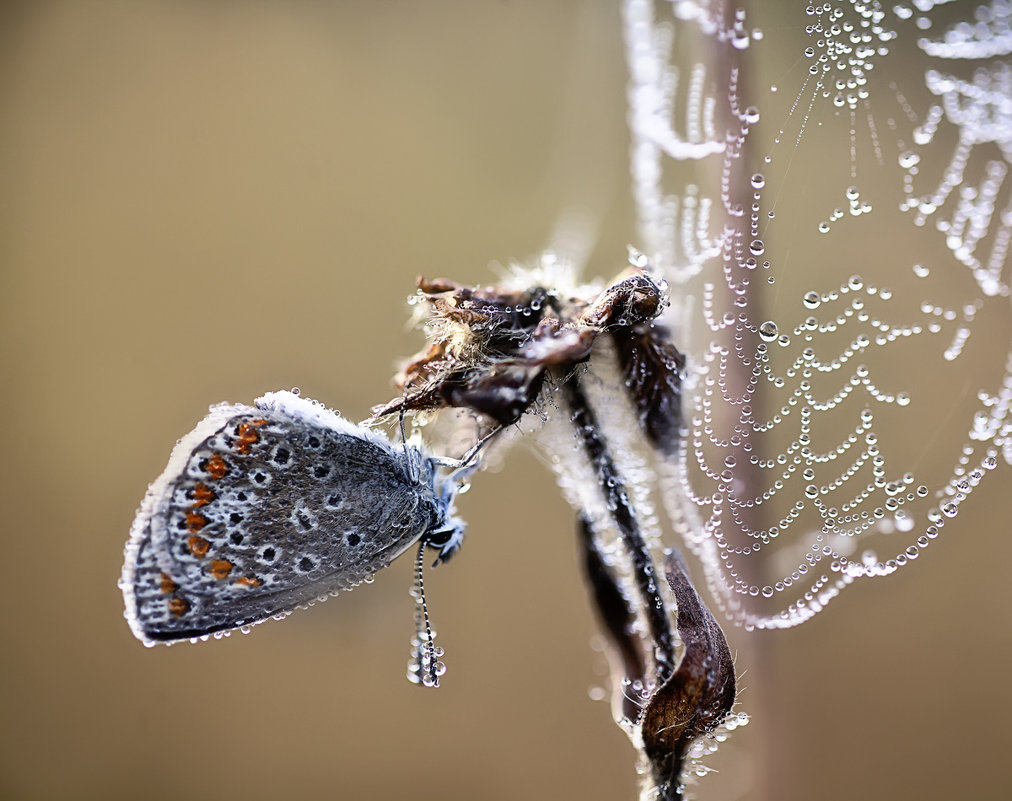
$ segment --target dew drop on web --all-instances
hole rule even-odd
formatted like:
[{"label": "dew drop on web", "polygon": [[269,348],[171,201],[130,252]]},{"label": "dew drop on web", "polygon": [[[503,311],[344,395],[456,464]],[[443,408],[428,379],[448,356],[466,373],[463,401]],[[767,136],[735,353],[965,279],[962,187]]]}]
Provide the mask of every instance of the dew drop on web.
[{"label": "dew drop on web", "polygon": [[[683,391],[684,444],[661,476],[666,517],[704,568],[726,615],[749,628],[780,628],[804,623],[861,577],[884,577],[911,563],[955,520],[978,486],[1012,457],[1012,349],[1009,342],[1007,253],[1012,244],[1012,179],[1004,153],[1012,152],[1012,83],[993,46],[1010,15],[993,13],[954,22],[932,3],[914,10],[901,3],[887,13],[874,4],[781,6],[764,9],[765,36],[748,36],[752,22],[742,14],[728,21],[705,6],[675,7],[679,34],[706,41],[718,55],[748,43],[728,68],[693,62],[688,51],[657,49],[653,20],[627,30],[628,43],[651,67],[634,73],[629,93],[634,183],[642,247],[668,281],[672,300],[665,318],[688,358]],[[753,57],[778,74],[775,87],[744,74]],[[907,69],[900,57],[931,61],[932,69]],[[677,91],[673,76],[693,76],[689,92]],[[655,108],[671,111],[661,122]]]}]

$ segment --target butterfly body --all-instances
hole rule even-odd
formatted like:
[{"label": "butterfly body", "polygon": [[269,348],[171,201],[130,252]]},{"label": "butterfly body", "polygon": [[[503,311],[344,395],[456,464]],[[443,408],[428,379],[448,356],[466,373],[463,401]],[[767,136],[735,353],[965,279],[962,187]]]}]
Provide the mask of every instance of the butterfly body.
[{"label": "butterfly body", "polygon": [[162,475],[151,485],[133,523],[120,585],[126,602],[126,616],[135,635],[147,644],[188,639],[249,626],[359,584],[420,540],[441,548],[440,559],[447,559],[459,546],[464,525],[453,516],[454,483],[437,472],[438,460],[413,444],[395,445],[380,434],[350,422],[317,403],[286,391],[257,398],[253,406],[221,404],[178,442]]}]

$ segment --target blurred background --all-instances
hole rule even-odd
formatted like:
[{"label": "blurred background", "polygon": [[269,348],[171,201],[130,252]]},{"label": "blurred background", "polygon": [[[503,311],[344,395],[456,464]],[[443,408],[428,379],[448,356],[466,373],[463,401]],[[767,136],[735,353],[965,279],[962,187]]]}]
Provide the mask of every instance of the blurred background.
[{"label": "blurred background", "polygon": [[[560,220],[576,208],[598,233],[588,256],[588,273],[606,277],[620,268],[635,234],[628,184],[624,62],[618,6],[612,2],[136,2],[6,2],[0,12],[0,288],[5,439],[0,490],[4,511],[0,677],[0,797],[14,799],[401,799],[633,799],[633,753],[604,703],[589,700],[605,670],[577,561],[573,516],[534,453],[517,446],[457,504],[470,529],[463,553],[425,580],[449,670],[439,691],[422,691],[403,679],[413,620],[408,560],[380,573],[374,585],[225,641],[146,650],[128,632],[116,583],[133,512],[176,441],[217,401],[249,402],[264,391],[295,386],[356,420],[390,395],[395,362],[422,346],[404,304],[418,274],[478,283],[494,279],[490,264],[529,259],[552,242]],[[998,477],[979,488],[951,531],[894,578],[854,588],[805,627],[760,635],[728,630],[741,675],[740,707],[753,717],[709,762],[718,770],[695,793],[702,799],[1005,798],[1012,694],[1005,676],[1011,654],[1008,495]]]}]

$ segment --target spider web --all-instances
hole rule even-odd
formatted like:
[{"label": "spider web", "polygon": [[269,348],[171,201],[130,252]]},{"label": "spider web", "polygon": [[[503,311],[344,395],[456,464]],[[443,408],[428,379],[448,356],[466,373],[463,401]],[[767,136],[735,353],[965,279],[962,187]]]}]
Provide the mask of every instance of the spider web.
[{"label": "spider web", "polygon": [[662,467],[668,517],[704,567],[709,588],[730,618],[748,628],[790,627],[809,619],[857,579],[890,575],[910,563],[954,522],[975,488],[1012,463],[1012,359],[1007,254],[1012,227],[1012,191],[1008,177],[1012,143],[1012,10],[1004,0],[980,5],[919,0],[887,8],[875,2],[792,4],[625,0],[623,13],[630,82],[631,169],[641,247],[671,283],[668,322],[689,363],[683,398],[684,444],[678,457]]}]

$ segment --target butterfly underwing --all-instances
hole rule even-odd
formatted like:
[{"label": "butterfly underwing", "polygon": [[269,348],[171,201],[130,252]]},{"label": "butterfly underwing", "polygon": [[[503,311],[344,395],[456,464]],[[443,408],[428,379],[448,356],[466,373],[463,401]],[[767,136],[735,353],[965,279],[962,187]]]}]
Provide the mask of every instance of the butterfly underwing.
[{"label": "butterfly underwing", "polygon": [[439,562],[448,559],[460,545],[465,525],[454,514],[455,481],[437,470],[443,462],[412,443],[394,444],[380,433],[355,424],[316,402],[285,391],[265,394],[251,406],[220,404],[177,443],[162,474],[151,484],[133,522],[120,583],[131,630],[145,645],[198,638],[256,624],[357,585],[419,541],[439,549]]}]

